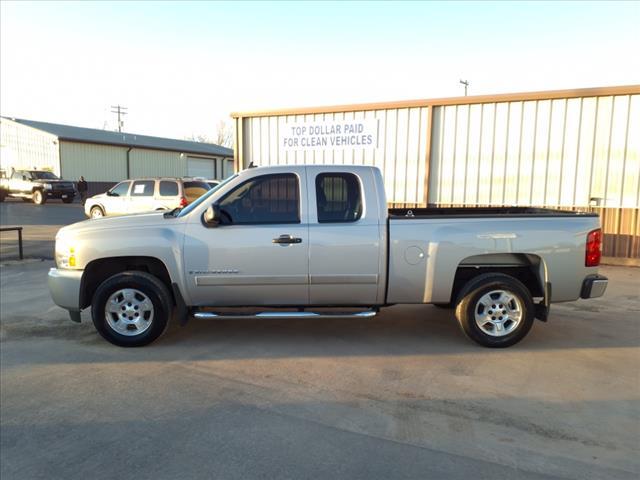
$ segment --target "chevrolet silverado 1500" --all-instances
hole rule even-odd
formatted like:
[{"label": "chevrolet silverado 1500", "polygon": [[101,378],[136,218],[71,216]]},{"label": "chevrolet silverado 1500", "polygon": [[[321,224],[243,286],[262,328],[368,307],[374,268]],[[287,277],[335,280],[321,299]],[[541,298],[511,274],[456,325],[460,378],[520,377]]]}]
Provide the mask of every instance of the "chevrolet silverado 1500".
[{"label": "chevrolet silverado 1500", "polygon": [[90,306],[95,327],[104,338],[119,346],[147,345],[162,334],[172,313],[183,324],[190,318],[320,318],[332,317],[360,318],[374,316],[380,308],[394,304],[433,304],[452,308],[464,334],[486,347],[507,347],[520,341],[530,329],[535,317],[546,322],[551,302],[564,302],[604,295],[608,280],[598,274],[602,238],[596,214],[516,207],[494,208],[458,208],[388,209],[380,170],[371,166],[287,166],[251,168],[231,177],[187,207],[167,212],[90,220],[61,228],[56,238],[55,256],[57,267],[49,271],[49,288],[56,304],[70,311],[71,320],[80,321],[80,311]]}]

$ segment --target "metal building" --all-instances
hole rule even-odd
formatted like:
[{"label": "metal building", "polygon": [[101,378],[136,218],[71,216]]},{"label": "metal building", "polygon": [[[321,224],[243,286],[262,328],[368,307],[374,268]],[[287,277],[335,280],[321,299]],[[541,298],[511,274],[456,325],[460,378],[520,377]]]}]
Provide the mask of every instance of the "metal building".
[{"label": "metal building", "polygon": [[1,117],[0,122],[0,167],[7,172],[21,168],[50,170],[65,179],[76,180],[82,175],[88,181],[90,194],[101,192],[122,179],[153,176],[167,176],[174,177],[195,176],[210,179],[222,179],[233,173],[233,150],[212,144],[92,129],[20,119]]},{"label": "metal building", "polygon": [[621,263],[640,263],[640,85],[628,86],[452,98],[235,113],[236,143],[236,169],[246,168],[251,162],[258,165],[313,163],[362,164],[379,166],[383,173],[389,202],[405,206],[446,205],[514,205],[600,211],[605,235],[605,256],[619,258]]}]

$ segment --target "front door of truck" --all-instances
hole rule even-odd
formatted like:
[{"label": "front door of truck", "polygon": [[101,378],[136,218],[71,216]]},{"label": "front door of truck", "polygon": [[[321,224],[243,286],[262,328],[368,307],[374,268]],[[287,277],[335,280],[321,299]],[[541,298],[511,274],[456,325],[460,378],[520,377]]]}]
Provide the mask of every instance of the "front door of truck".
[{"label": "front door of truck", "polygon": [[129,197],[129,191],[132,181],[123,181],[112,188],[102,200],[105,212],[108,215],[121,215],[126,213]]},{"label": "front door of truck", "polygon": [[309,208],[310,264],[310,303],[325,305],[374,305],[383,303],[384,291],[380,286],[384,275],[384,228],[379,219],[383,216],[379,211],[373,176],[370,169],[352,169],[337,167],[335,171],[322,167],[308,166],[307,171],[307,185]]},{"label": "front door of truck", "polygon": [[285,173],[257,175],[244,181],[228,192],[217,202],[221,216],[218,227],[208,227],[198,218],[191,219],[187,226],[184,247],[184,267],[192,302],[197,305],[224,306],[295,305],[308,305],[308,254],[309,248],[306,199],[301,198],[300,187],[305,184],[305,171],[303,167],[295,167]]}]

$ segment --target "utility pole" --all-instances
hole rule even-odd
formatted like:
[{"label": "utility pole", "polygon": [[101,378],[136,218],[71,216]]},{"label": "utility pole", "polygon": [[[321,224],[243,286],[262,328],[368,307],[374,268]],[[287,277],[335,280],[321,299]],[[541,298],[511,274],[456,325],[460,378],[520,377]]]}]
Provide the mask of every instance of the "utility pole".
[{"label": "utility pole", "polygon": [[124,107],[119,105],[113,106],[110,107],[114,110],[110,111],[117,114],[118,121],[118,132],[121,132],[124,123],[122,119],[121,121],[121,116],[123,116],[127,114],[126,109],[127,111],[127,107]]},{"label": "utility pole", "polygon": [[467,96],[467,90],[469,85],[469,81],[467,80],[460,80],[460,84],[464,85],[464,95]]}]

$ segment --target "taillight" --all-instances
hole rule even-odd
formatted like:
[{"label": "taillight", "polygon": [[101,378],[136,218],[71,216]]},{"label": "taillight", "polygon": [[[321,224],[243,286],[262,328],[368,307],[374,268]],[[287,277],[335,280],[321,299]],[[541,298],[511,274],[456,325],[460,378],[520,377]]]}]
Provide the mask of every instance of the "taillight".
[{"label": "taillight", "polygon": [[601,256],[602,238],[602,234],[601,229],[597,229],[590,232],[587,236],[586,247],[585,262],[585,266],[590,267],[598,266],[600,264]]},{"label": "taillight", "polygon": [[185,197],[181,197],[179,205],[181,206],[179,207],[186,207],[188,203],[186,198]]}]

